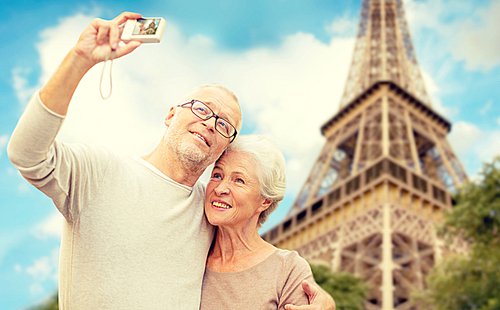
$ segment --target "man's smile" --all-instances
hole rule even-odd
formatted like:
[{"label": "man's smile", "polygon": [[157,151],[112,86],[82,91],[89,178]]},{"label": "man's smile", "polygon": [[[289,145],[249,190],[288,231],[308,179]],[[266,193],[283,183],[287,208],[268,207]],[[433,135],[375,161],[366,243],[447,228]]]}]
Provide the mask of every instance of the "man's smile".
[{"label": "man's smile", "polygon": [[189,132],[192,134],[204,142],[205,142],[205,143],[209,148],[210,146],[210,145],[208,141],[204,136],[197,132],[191,131]]}]

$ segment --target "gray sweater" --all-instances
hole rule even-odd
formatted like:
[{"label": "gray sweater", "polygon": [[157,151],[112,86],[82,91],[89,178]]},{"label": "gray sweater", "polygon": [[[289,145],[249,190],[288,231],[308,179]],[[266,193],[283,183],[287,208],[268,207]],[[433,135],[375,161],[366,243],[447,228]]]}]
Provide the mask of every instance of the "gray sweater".
[{"label": "gray sweater", "polygon": [[314,283],[314,279],[308,263],[294,251],[278,249],[266,259],[258,264],[246,270],[235,272],[215,272],[206,267],[203,285],[201,304],[201,310],[209,310],[213,309],[222,310],[245,309],[254,310],[282,310],[286,304],[293,304],[297,306],[308,305],[308,299],[301,286],[302,281],[307,279],[309,283]]},{"label": "gray sweater", "polygon": [[116,155],[104,149],[81,144],[65,144],[54,140],[65,118],[50,111],[43,105],[37,92],[32,98],[13,134],[8,147],[8,154],[13,164],[29,182],[50,197],[65,219],[62,235],[59,266],[59,287],[60,309],[199,309],[201,288],[206,259],[213,234],[213,229],[204,216],[203,206],[205,187],[199,182],[192,188],[177,183],[167,177],[143,159]]}]

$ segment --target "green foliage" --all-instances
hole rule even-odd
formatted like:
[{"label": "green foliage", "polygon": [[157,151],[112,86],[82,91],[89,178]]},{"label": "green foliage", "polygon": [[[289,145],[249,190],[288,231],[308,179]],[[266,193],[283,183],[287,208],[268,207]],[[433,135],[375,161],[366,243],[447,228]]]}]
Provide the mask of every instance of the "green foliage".
[{"label": "green foliage", "polygon": [[500,272],[499,268],[500,264],[500,251],[496,249],[483,257],[475,257],[453,256],[446,259],[442,263],[435,267],[426,279],[428,286],[426,290],[413,295],[413,299],[425,306],[424,309],[447,310],[463,310],[474,309],[487,310],[500,309]]},{"label": "green foliage", "polygon": [[29,309],[31,310],[59,310],[58,301],[58,297],[57,293],[56,293],[47,300],[44,302],[32,308]]},{"label": "green foliage", "polygon": [[328,293],[334,298],[337,310],[364,310],[364,301],[367,297],[369,288],[363,281],[350,273],[344,272],[334,273],[329,267],[321,265],[310,265],[316,282]]},{"label": "green foliage", "polygon": [[445,223],[440,229],[440,234],[449,241],[459,236],[470,244],[471,250],[467,257],[458,255],[448,257],[432,269],[430,273],[426,278],[428,288],[412,295],[412,299],[426,309],[443,310],[467,310],[471,309],[486,310],[500,310],[500,237],[499,233],[500,223],[500,156],[491,163],[484,164],[481,181],[476,183],[470,182],[466,184],[460,189],[455,198],[456,205],[450,213],[446,215]]},{"label": "green foliage", "polygon": [[480,183],[469,182],[460,189],[455,198],[456,204],[451,213],[447,214],[446,222],[441,230],[441,234],[448,236],[460,235],[467,241],[474,245],[477,244],[481,246],[500,246],[500,157],[496,157],[492,163],[484,164]]}]

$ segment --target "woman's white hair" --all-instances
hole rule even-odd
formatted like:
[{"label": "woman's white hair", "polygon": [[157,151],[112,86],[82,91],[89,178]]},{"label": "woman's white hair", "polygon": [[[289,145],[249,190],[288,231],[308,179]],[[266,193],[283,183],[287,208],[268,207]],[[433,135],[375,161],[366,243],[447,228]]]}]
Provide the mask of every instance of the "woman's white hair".
[{"label": "woman's white hair", "polygon": [[267,219],[269,214],[273,212],[284,197],[286,186],[286,164],[283,154],[276,144],[267,137],[259,135],[243,135],[238,137],[227,147],[226,152],[236,151],[241,152],[250,156],[257,169],[257,174],[260,186],[260,192],[263,197],[272,201],[271,205],[260,214],[257,225],[258,229]]}]

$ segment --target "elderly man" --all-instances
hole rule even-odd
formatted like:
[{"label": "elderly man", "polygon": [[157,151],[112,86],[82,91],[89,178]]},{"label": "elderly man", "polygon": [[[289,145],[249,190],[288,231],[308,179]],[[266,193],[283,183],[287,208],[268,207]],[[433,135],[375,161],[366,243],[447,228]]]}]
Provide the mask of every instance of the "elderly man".
[{"label": "elderly man", "polygon": [[[142,18],[140,14],[124,13],[110,21],[96,19],[87,27],[47,84],[34,94],[11,138],[8,149],[10,159],[28,181],[51,198],[65,219],[61,243],[59,285],[60,309],[198,309],[200,304],[201,287],[206,258],[213,236],[213,227],[207,222],[203,212],[205,186],[197,181],[205,169],[216,160],[235,137],[241,125],[241,112],[237,98],[230,91],[219,85],[202,86],[190,92],[178,106],[171,108],[165,120],[166,131],[156,149],[150,154],[141,158],[118,156],[104,149],[80,144],[68,145],[55,140],[66,114],[72,96],[81,79],[92,66],[107,59],[114,49],[116,59],[134,51],[141,43],[133,41],[119,47],[120,26],[128,19]],[[316,287],[309,289],[304,286],[312,301],[311,309],[334,308],[334,301]]]}]

